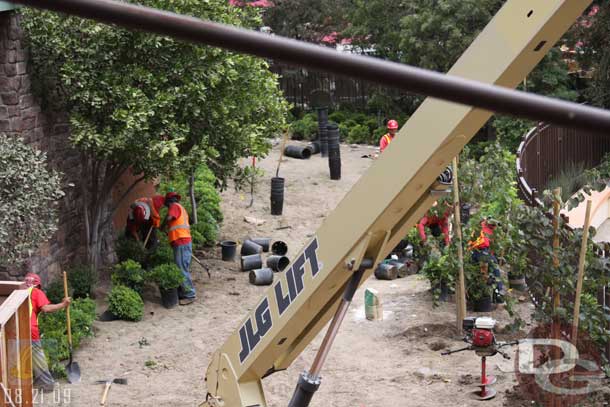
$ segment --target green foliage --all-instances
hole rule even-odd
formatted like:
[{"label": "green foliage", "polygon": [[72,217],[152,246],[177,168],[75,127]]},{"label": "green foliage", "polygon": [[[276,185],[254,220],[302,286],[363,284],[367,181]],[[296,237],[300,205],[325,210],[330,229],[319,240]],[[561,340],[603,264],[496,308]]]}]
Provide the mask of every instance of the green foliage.
[{"label": "green foliage", "polygon": [[140,295],[142,294],[143,287],[149,276],[147,272],[142,268],[141,264],[132,260],[126,260],[114,266],[114,269],[111,278],[113,286],[118,286],[122,285],[131,288]]},{"label": "green foliage", "polygon": [[436,305],[440,294],[440,287],[443,283],[451,288],[454,284],[456,273],[456,268],[451,267],[451,256],[456,253],[450,253],[450,248],[443,248],[441,244],[442,236],[438,238],[430,236],[425,244],[428,248],[427,252],[429,253],[428,258],[420,271],[430,282],[435,300]]},{"label": "green foliage", "polygon": [[[57,377],[61,377],[65,376],[65,369],[64,365],[61,361],[69,358],[69,348],[67,339],[66,324],[66,314],[64,310],[53,313],[42,313],[39,317],[39,325],[42,342],[51,372]],[[95,308],[95,302],[87,298],[74,300],[70,306],[70,315],[73,345],[73,349],[77,349],[84,338],[93,336],[93,323],[96,317]]]},{"label": "green foliage", "polygon": [[386,127],[379,127],[373,131],[372,140],[375,142],[371,144],[378,145],[379,143],[379,141],[388,131]]},{"label": "green foliage", "polygon": [[137,292],[128,287],[119,285],[113,287],[108,296],[109,310],[112,314],[121,319],[131,321],[137,321],[141,320],[143,316],[144,306],[143,300]]},{"label": "green foliage", "polygon": [[340,123],[344,122],[347,118],[347,112],[341,111],[334,111],[334,112],[328,114],[328,120],[336,123]]},{"label": "green foliage", "polygon": [[48,299],[53,303],[60,303],[65,296],[63,284],[63,279],[57,279],[46,285],[48,286],[44,289]]},{"label": "green foliage", "polygon": [[561,188],[561,193],[562,201],[567,201],[571,196],[582,188],[586,183],[586,177],[584,163],[578,163],[570,162],[563,168],[559,175],[551,179],[546,188],[551,191],[557,188]]},{"label": "green foliage", "polygon": [[0,135],[0,192],[2,196],[0,200],[0,210],[7,215],[0,225],[0,265],[19,264],[32,254],[38,246],[48,240],[57,229],[58,215],[55,201],[65,196],[60,187],[61,174],[47,168],[46,154],[25,145],[21,139],[10,138],[4,135]]},{"label": "green foliage", "polygon": [[303,119],[294,121],[290,125],[290,130],[292,135],[292,139],[299,140],[305,139],[306,140],[314,140],[317,136],[318,128],[318,124],[317,120],[306,114]]},{"label": "green foliage", "polygon": [[[210,169],[204,165],[200,165],[195,172],[194,193],[197,204],[197,224],[192,225],[192,216],[190,216],[191,224],[191,231],[195,231],[199,233],[198,242],[194,242],[195,247],[208,246],[215,244],[218,238],[219,224],[224,219],[220,207],[220,195],[215,187],[216,183],[216,178]],[[182,172],[179,172],[162,177],[160,187],[160,191],[164,192],[172,190],[180,194],[182,197],[181,205],[192,215],[192,209],[189,194],[188,175]],[[155,260],[156,254],[151,254],[153,266],[169,262],[163,260],[165,253],[159,253],[162,258],[160,261]],[[241,172],[237,172],[238,176]]]},{"label": "green foliage", "polygon": [[520,119],[508,116],[497,115],[492,124],[495,129],[497,138],[500,144],[510,152],[516,153],[519,146],[528,131],[536,125],[532,122],[524,119]]},{"label": "green foliage", "polygon": [[523,85],[519,88],[538,94],[571,101],[576,101],[578,97],[578,93],[574,90],[574,85],[571,81],[571,77],[568,73],[568,69],[567,64],[562,55],[562,51],[557,47],[551,49],[549,52],[528,76],[524,87]]},{"label": "green foliage", "polygon": [[[499,0],[469,0],[455,1],[415,0],[401,5],[402,10],[397,12],[405,14],[400,21],[400,29],[397,34],[399,47],[397,55],[402,62],[424,68],[446,73],[453,64],[490,20],[503,3]],[[388,26],[386,30],[395,30],[397,26]]]},{"label": "green foliage", "polygon": [[184,282],[184,276],[179,268],[173,263],[168,263],[157,266],[151,271],[152,279],[161,289],[166,290],[177,288]]},{"label": "green foliage", "polygon": [[171,263],[174,261],[174,257],[173,250],[168,241],[166,235],[161,235],[159,238],[159,243],[155,250],[151,252],[147,260],[147,267],[155,267],[162,264]]},{"label": "green foliage", "polygon": [[350,128],[347,138],[347,142],[351,143],[360,144],[365,144],[370,143],[371,139],[371,134],[368,127],[364,125],[358,124]]},{"label": "green foliage", "polygon": [[126,237],[123,233],[118,238],[115,244],[115,251],[120,262],[127,260],[132,260],[145,265],[147,254],[147,252],[143,245],[143,243],[131,238]]},{"label": "green foliage", "polygon": [[89,265],[74,265],[67,272],[68,282],[73,291],[71,295],[75,298],[86,298],[90,296],[92,288],[97,284],[98,278],[97,272]]}]

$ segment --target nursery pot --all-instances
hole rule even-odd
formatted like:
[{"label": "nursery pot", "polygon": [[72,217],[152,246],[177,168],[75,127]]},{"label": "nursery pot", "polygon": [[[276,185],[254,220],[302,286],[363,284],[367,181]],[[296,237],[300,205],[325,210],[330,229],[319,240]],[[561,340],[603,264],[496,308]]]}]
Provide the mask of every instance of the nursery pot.
[{"label": "nursery pot", "polygon": [[282,215],[283,210],[284,194],[284,178],[280,177],[275,177],[271,179],[271,215]]},{"label": "nursery pot", "polygon": [[262,258],[260,254],[252,254],[254,255],[242,256],[241,259],[241,265],[242,271],[247,271],[260,268],[262,267]]},{"label": "nursery pot", "polygon": [[509,287],[516,290],[521,291],[525,291],[527,288],[527,286],[524,275],[520,275],[509,273],[508,275],[509,283]]},{"label": "nursery pot", "polygon": [[476,300],[473,300],[473,311],[476,312],[488,312],[492,311],[492,298],[491,296],[487,296]]},{"label": "nursery pot", "polygon": [[311,151],[311,155],[320,153],[320,141],[314,141],[308,145],[308,146]]},{"label": "nursery pot", "polygon": [[303,159],[308,159],[312,156],[312,151],[309,146],[305,146],[289,145],[284,149],[284,155],[294,158]]},{"label": "nursery pot", "polygon": [[249,240],[261,246],[263,250],[263,252],[268,252],[270,248],[271,238],[251,238],[247,240]]},{"label": "nursery pot", "polygon": [[409,275],[409,270],[407,264],[402,262],[398,260],[389,260],[388,263],[396,266],[397,270],[397,277],[400,278],[407,277],[405,276]]},{"label": "nursery pot", "polygon": [[277,255],[272,255],[267,258],[267,259],[266,263],[268,267],[274,271],[278,272],[282,271],[288,266],[290,262],[288,258],[289,257]]},{"label": "nursery pot", "polygon": [[273,281],[274,276],[273,275],[273,271],[269,268],[263,268],[259,269],[251,270],[249,274],[249,280],[251,284],[256,285],[271,285]]},{"label": "nursery pot", "polygon": [[271,247],[271,250],[274,255],[284,256],[288,251],[288,247],[286,243],[278,240],[279,241],[275,241]]},{"label": "nursery pot", "polygon": [[376,269],[374,274],[377,279],[382,280],[395,280],[398,276],[398,269],[395,265],[387,263],[380,263]]},{"label": "nursery pot", "polygon": [[171,308],[175,307],[178,303],[179,299],[178,292],[178,288],[164,289],[160,288],[161,299],[162,305],[166,308]]},{"label": "nursery pot", "polygon": [[221,246],[222,260],[225,261],[233,261],[236,253],[236,249],[237,243],[234,241],[228,240],[226,240],[221,242]]},{"label": "nursery pot", "polygon": [[253,255],[254,254],[259,254],[263,252],[263,247],[255,242],[251,240],[245,240],[242,244],[241,250],[240,252],[241,256]]}]

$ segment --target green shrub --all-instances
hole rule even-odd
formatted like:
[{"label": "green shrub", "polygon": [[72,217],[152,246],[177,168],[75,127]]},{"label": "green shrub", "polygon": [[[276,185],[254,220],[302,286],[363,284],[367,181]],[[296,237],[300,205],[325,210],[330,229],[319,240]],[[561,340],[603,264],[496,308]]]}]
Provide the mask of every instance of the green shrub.
[{"label": "green shrub", "polygon": [[368,118],[363,124],[368,127],[370,133],[372,133],[378,126],[378,122],[376,118]]},{"label": "green shrub", "polygon": [[45,291],[47,297],[51,302],[55,304],[61,302],[65,296],[63,284],[63,280],[57,279],[47,285],[44,291]]},{"label": "green shrub", "polygon": [[193,225],[191,228],[191,233],[199,233],[203,240],[203,245],[210,246],[214,244],[218,239],[219,228],[218,225],[211,216],[210,214],[204,212],[200,214],[200,218],[197,224]]},{"label": "green shrub", "polygon": [[142,299],[138,293],[129,287],[119,285],[114,287],[113,287],[108,296],[109,310],[112,314],[121,319],[131,321],[138,321],[143,318],[144,304]]},{"label": "green shrub", "polygon": [[176,265],[172,263],[168,263],[157,266],[152,270],[152,278],[155,283],[162,289],[167,290],[177,288],[182,284],[184,280],[184,276],[181,271]]},{"label": "green shrub", "polygon": [[349,135],[350,128],[347,124],[343,123],[340,123],[338,127],[339,127],[340,136],[340,140],[342,141],[347,139]]},{"label": "green shrub", "polygon": [[347,139],[348,143],[364,144],[368,143],[370,139],[370,135],[368,127],[363,125],[356,125],[350,129]]},{"label": "green shrub", "polygon": [[[64,365],[61,361],[69,358],[69,350],[66,329],[66,312],[64,310],[52,313],[41,313],[39,317],[39,325],[42,342],[50,369],[54,376],[59,377],[65,377],[65,369]],[[70,313],[73,349],[78,348],[83,338],[93,336],[93,323],[96,317],[95,308],[95,302],[88,298],[74,300],[70,306]]]},{"label": "green shrub", "polygon": [[312,119],[310,116],[307,115],[302,119],[294,122],[290,124],[290,130],[292,134],[292,139],[299,140],[303,139],[310,140],[314,140],[317,134],[318,126],[317,120]]},{"label": "green shrub", "polygon": [[332,121],[337,123],[341,123],[345,121],[346,119],[346,113],[342,111],[337,111],[330,113],[328,116],[329,121]]},{"label": "green shrub", "polygon": [[127,237],[123,234],[121,234],[115,243],[115,250],[118,258],[120,262],[128,260],[133,260],[144,265],[147,253],[144,247],[143,248],[143,243]]},{"label": "green shrub", "polygon": [[355,121],[358,124],[363,125],[369,120],[369,116],[363,113],[356,113],[352,115],[351,120]]},{"label": "green shrub", "polygon": [[91,290],[97,283],[97,274],[93,268],[87,265],[76,265],[69,269],[67,273],[68,281],[69,285],[72,289],[72,296],[75,298],[85,298],[91,296]]},{"label": "green shrub", "polygon": [[147,279],[147,272],[142,268],[141,264],[132,260],[127,260],[116,265],[115,266],[111,278],[112,284],[115,286],[123,285],[134,290],[141,295],[144,284]]},{"label": "green shrub", "polygon": [[378,145],[379,145],[379,141],[383,135],[384,135],[388,132],[386,128],[384,127],[379,127],[373,131],[373,133],[372,138],[374,142],[371,144]]},{"label": "green shrub", "polygon": [[148,267],[154,268],[154,267],[162,264],[171,263],[174,261],[174,257],[173,250],[170,245],[165,234],[159,240],[159,244],[153,252],[151,252],[147,260]]}]

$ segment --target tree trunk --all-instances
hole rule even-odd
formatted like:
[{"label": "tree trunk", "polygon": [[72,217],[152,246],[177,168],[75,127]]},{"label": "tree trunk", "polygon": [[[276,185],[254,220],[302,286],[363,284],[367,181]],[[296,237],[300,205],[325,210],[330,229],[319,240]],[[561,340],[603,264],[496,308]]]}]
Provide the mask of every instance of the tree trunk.
[{"label": "tree trunk", "polygon": [[197,211],[197,204],[196,200],[194,187],[195,179],[195,170],[193,170],[189,178],[189,194],[191,203],[192,211],[190,224],[195,224],[198,222]]}]

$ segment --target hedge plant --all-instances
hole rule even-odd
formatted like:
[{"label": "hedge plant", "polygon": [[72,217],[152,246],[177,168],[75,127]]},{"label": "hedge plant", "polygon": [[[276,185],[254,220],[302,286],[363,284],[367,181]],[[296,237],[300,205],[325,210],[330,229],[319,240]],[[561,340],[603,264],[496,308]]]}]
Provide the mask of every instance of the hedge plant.
[{"label": "hedge plant", "polygon": [[176,264],[172,263],[168,263],[157,266],[151,272],[153,281],[158,285],[160,289],[167,290],[177,288],[183,283],[185,278],[181,271]]},{"label": "hedge plant", "polygon": [[87,265],[76,265],[68,269],[67,274],[69,286],[72,288],[72,296],[75,298],[85,298],[91,296],[91,290],[97,283],[98,279],[98,275],[92,267]]},{"label": "hedge plant", "polygon": [[[61,362],[69,357],[69,347],[67,339],[66,324],[66,311],[59,311],[52,313],[41,313],[39,317],[39,326],[41,334],[41,339],[50,369],[54,376],[59,377],[65,377],[65,365]],[[75,299],[70,306],[70,314],[73,349],[77,349],[80,345],[83,338],[94,336],[93,327],[93,323],[96,318],[96,309],[95,302],[87,297],[80,299]],[[48,298],[54,303],[59,302],[54,299]],[[62,299],[63,297],[63,287],[62,289]]]},{"label": "hedge plant", "polygon": [[126,260],[116,265],[111,276],[111,281],[114,286],[122,285],[130,288],[137,292],[140,296],[142,293],[143,287],[148,277],[147,272],[142,268],[141,264],[132,260]]},{"label": "hedge plant", "polygon": [[109,305],[108,309],[112,314],[121,319],[129,321],[139,321],[142,319],[144,310],[144,304],[142,299],[138,293],[130,288],[122,285],[118,285],[113,287],[108,296],[108,301]]}]

